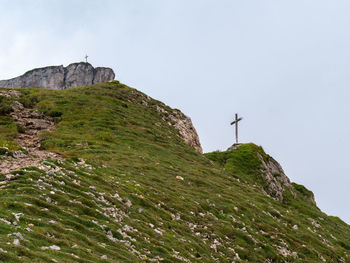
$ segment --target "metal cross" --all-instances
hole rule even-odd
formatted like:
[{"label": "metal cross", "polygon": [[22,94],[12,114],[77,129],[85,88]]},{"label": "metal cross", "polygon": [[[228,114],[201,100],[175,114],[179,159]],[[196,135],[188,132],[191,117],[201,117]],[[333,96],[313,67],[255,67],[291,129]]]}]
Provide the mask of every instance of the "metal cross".
[{"label": "metal cross", "polygon": [[87,64],[87,61],[88,55],[85,56],[86,62]]},{"label": "metal cross", "polygon": [[231,125],[235,124],[235,132],[236,140],[236,144],[238,144],[238,122],[242,120],[243,119],[242,117],[238,118],[238,114],[236,112],[235,117],[235,119],[232,123],[231,121]]}]

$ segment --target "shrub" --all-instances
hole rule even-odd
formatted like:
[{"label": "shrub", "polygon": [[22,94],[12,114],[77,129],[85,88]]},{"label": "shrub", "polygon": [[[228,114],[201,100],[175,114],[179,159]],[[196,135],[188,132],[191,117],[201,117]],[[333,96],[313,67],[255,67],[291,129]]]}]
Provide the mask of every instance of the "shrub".
[{"label": "shrub", "polygon": [[23,125],[17,124],[16,125],[16,126],[18,133],[24,133],[25,131],[25,127],[21,126]]},{"label": "shrub", "polygon": [[6,115],[12,112],[13,111],[12,107],[8,104],[7,103],[5,104],[0,105],[0,115]]},{"label": "shrub", "polygon": [[50,111],[45,114],[51,117],[61,117],[63,113],[59,111],[53,110]]},{"label": "shrub", "polygon": [[8,153],[8,149],[5,147],[0,147],[0,155],[6,155]]}]

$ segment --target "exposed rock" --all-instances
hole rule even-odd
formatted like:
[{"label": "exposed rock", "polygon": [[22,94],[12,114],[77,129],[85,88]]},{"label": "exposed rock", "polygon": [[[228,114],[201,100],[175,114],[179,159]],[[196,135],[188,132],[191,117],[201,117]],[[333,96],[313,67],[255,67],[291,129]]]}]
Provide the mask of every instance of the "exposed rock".
[{"label": "exposed rock", "polygon": [[202,153],[202,148],[200,142],[199,137],[196,130],[193,125],[191,119],[180,111],[178,110],[172,110],[172,112],[169,112],[169,109],[167,110],[160,106],[156,105],[156,109],[162,117],[162,119],[172,126],[177,130],[178,130],[180,136],[181,136],[185,143],[192,147],[196,151]]},{"label": "exposed rock", "polygon": [[227,149],[227,151],[235,150],[241,145],[243,144],[240,143],[236,143],[234,144]]},{"label": "exposed rock", "polygon": [[71,64],[66,67],[61,66],[51,66],[42,68],[34,69],[25,73],[24,75],[7,80],[0,80],[0,87],[11,88],[35,88],[58,89],[56,90],[71,88],[93,84],[106,82],[114,80],[115,74],[111,68],[99,67],[95,68],[89,63],[80,62]]},{"label": "exposed rock", "polygon": [[18,98],[22,95],[17,91],[13,90],[1,90],[0,92],[0,96],[2,96],[10,98],[12,97],[13,98]]},{"label": "exposed rock", "polygon": [[[256,151],[257,156],[261,163],[261,167],[259,170],[260,175],[263,177],[264,181],[263,191],[268,195],[272,197],[272,198],[281,202],[283,201],[283,194],[287,188],[289,189],[292,195],[295,196],[294,189],[289,179],[285,174],[280,164],[270,156],[262,152]],[[234,151],[241,147],[240,146],[245,144],[236,143],[227,149],[227,151]]]},{"label": "exposed rock", "polygon": [[15,178],[16,177],[10,174],[12,171],[19,170],[26,167],[38,165],[43,160],[48,158],[57,159],[62,158],[57,154],[40,150],[41,143],[40,134],[41,131],[53,131],[55,128],[55,124],[52,118],[44,115],[41,113],[25,108],[20,102],[16,101],[11,104],[13,110],[10,114],[14,121],[24,129],[23,133],[19,133],[15,140],[24,150],[20,150],[13,153],[11,157],[5,158],[0,164],[0,172],[6,175],[6,181],[1,182],[0,184],[6,184],[6,182]]},{"label": "exposed rock", "polygon": [[193,148],[198,152],[202,153],[202,150],[198,135],[194,127],[190,118],[182,113],[174,112],[174,114],[169,115],[169,117],[173,123],[174,128],[178,130],[181,136],[184,140],[186,144],[187,144]]},{"label": "exposed rock", "polygon": [[292,191],[292,186],[290,181],[289,179],[285,174],[280,164],[275,160],[271,157],[267,158],[264,159],[260,153],[257,153],[262,165],[262,174],[265,178],[265,180],[267,184],[266,189],[268,194],[273,198],[281,202],[283,201],[283,194],[287,187],[288,188]]}]

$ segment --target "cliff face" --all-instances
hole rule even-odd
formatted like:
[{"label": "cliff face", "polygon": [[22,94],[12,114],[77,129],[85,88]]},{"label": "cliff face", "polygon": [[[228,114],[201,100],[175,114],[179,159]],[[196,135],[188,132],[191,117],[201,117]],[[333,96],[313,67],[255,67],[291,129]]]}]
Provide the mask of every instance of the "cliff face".
[{"label": "cliff face", "polygon": [[94,68],[91,64],[82,62],[80,63],[75,63],[71,64],[66,67],[60,66],[53,66],[35,69],[27,72],[21,76],[7,80],[0,80],[0,87],[11,88],[35,88],[56,89],[58,90],[71,88],[93,84],[106,82],[114,80],[115,74],[111,68],[100,67]]}]

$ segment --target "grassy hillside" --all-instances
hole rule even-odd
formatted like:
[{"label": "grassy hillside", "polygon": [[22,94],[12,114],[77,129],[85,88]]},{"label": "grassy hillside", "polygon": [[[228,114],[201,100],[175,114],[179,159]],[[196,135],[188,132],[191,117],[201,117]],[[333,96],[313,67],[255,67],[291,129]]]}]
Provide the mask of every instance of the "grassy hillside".
[{"label": "grassy hillside", "polygon": [[[286,198],[285,202],[277,202],[263,192],[263,182],[259,176],[259,163],[256,157],[257,152],[264,154],[263,149],[252,144],[243,145],[234,151],[201,155],[184,143],[175,129],[162,119],[157,107],[161,107],[170,112],[170,108],[138,91],[116,82],[60,91],[36,89],[21,89],[22,96],[18,98],[0,98],[2,110],[14,100],[54,118],[57,125],[56,131],[42,133],[42,149],[63,155],[64,160],[47,160],[38,166],[13,172],[14,177],[0,188],[0,261],[7,262],[323,262],[350,262],[350,227],[338,218],[327,216],[309,201],[310,192],[302,186],[294,184],[297,196]],[[6,146],[10,154],[2,155],[3,160],[20,148],[13,140],[23,127],[18,127],[8,115],[9,110],[0,111],[0,146]],[[4,173],[0,180],[5,180]]]}]

